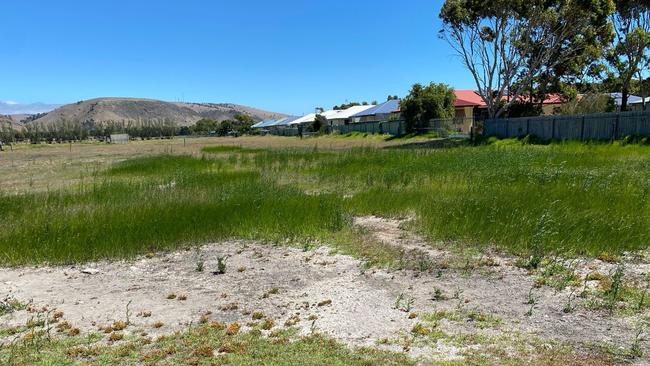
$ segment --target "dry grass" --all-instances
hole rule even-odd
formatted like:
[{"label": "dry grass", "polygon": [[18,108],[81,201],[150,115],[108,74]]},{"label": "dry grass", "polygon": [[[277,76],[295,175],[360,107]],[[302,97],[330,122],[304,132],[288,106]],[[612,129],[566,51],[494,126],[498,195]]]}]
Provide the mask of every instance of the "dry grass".
[{"label": "dry grass", "polygon": [[47,144],[38,145],[20,144],[16,145],[13,150],[0,153],[0,191],[15,193],[53,190],[67,186],[84,183],[84,177],[91,176],[113,163],[136,157],[150,156],[162,154],[201,155],[201,149],[208,146],[239,146],[247,148],[267,148],[271,149],[296,148],[313,149],[313,148],[338,150],[363,147],[381,147],[398,145],[403,142],[348,138],[348,139],[328,137],[299,139],[273,136],[249,136],[237,138],[178,138],[171,140],[156,140],[132,142],[124,145],[110,145],[101,143]]}]

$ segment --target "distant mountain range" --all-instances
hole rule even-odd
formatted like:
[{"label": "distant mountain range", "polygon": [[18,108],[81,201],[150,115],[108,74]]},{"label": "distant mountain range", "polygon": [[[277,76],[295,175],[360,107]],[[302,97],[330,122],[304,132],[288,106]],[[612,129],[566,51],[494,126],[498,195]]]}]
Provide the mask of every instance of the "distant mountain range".
[{"label": "distant mountain range", "polygon": [[219,121],[233,118],[239,114],[247,115],[256,121],[273,118],[284,118],[285,114],[267,111],[240,105],[224,103],[220,104],[210,103],[186,103],[166,102],[157,100],[130,98],[98,98],[65,105],[57,108],[44,115],[32,120],[26,120],[25,123],[42,123],[47,124],[62,121],[77,121],[84,122],[89,121],[100,122],[141,121],[173,121],[182,126],[192,125],[202,118],[207,118]]},{"label": "distant mountain range", "polygon": [[55,104],[35,103],[27,104],[23,104],[15,102],[7,101],[0,101],[0,115],[7,115],[24,114],[29,115],[41,113],[46,113],[60,107],[62,105]]}]

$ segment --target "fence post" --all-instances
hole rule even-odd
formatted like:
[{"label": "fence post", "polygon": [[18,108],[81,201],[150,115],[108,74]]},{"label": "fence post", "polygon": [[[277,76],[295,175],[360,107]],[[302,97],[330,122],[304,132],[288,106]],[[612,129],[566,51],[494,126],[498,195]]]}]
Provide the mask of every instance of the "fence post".
[{"label": "fence post", "polygon": [[585,115],[582,116],[581,127],[581,131],[580,140],[583,141],[584,141],[584,137],[585,121]]},{"label": "fence post", "polygon": [[618,139],[618,135],[620,120],[620,113],[617,113],[614,129],[613,134],[613,138],[614,140]]},{"label": "fence post", "polygon": [[531,119],[529,118],[527,119],[526,130],[526,135],[530,135],[530,123]]},{"label": "fence post", "polygon": [[552,127],[551,136],[551,140],[554,140],[555,132],[556,119],[555,116],[552,120]]}]

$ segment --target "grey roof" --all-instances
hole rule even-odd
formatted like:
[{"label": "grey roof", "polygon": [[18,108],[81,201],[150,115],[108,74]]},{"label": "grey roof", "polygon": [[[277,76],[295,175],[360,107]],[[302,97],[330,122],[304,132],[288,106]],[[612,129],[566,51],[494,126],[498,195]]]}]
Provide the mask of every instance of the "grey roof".
[{"label": "grey roof", "polygon": [[[635,95],[628,95],[628,104],[639,104],[643,103],[643,98]],[[616,105],[620,106],[622,103],[622,93],[616,92],[618,93],[610,93],[610,96],[615,99],[615,101]]]},{"label": "grey roof", "polygon": [[400,111],[400,100],[390,100],[383,103],[356,114],[351,117],[357,117],[370,116],[380,114],[387,114]]}]

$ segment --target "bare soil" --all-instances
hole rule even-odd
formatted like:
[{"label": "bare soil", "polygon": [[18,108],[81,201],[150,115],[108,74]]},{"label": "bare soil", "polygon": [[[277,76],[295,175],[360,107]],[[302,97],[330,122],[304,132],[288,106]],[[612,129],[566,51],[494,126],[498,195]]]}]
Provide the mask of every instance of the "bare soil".
[{"label": "bare soil", "polygon": [[[323,247],[310,251],[243,241],[232,241],[207,245],[199,249],[149,255],[133,261],[91,263],[82,266],[5,268],[0,270],[0,296],[14,298],[30,304],[29,308],[0,317],[0,328],[25,324],[40,309],[63,311],[64,319],[83,332],[93,332],[116,321],[130,321],[127,333],[167,334],[197,323],[207,313],[207,319],[253,325],[253,313],[258,312],[275,321],[275,327],[296,326],[303,335],[318,330],[352,346],[377,346],[406,352],[423,360],[448,360],[461,358],[463,350],[481,345],[455,342],[420,343],[408,341],[414,326],[422,322],[423,315],[445,310],[453,314],[481,313],[489,315],[490,322],[441,320],[440,327],[449,335],[478,334],[497,339],[533,339],[566,343],[586,354],[598,349],[628,349],[635,339],[640,315],[612,315],[603,310],[594,310],[582,305],[585,300],[573,296],[571,289],[558,290],[545,286],[534,288],[535,276],[515,265],[515,258],[495,254],[481,258],[477,265],[464,268],[452,265],[457,258],[451,251],[434,249],[421,238],[402,229],[404,222],[374,217],[355,218],[355,224],[364,227],[378,240],[428,257],[434,266],[427,271],[367,269],[362,261],[332,252],[331,248]],[[598,268],[606,273],[613,265],[596,260],[581,260],[576,271],[584,275]],[[636,257],[626,266],[631,277],[638,278],[648,273],[648,261]],[[650,343],[643,339],[640,347],[646,350],[644,357],[630,361],[636,364],[649,364],[648,351]],[[216,274],[218,257],[227,257],[225,274]],[[575,304],[575,311],[564,312],[569,297]],[[531,314],[528,302],[531,293],[537,302]]]}]

